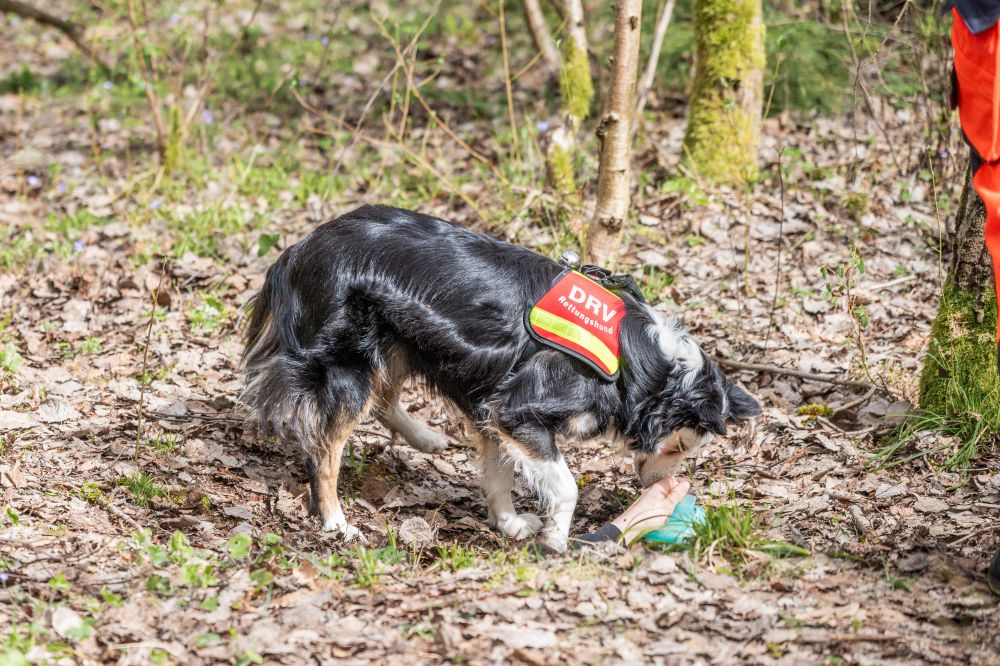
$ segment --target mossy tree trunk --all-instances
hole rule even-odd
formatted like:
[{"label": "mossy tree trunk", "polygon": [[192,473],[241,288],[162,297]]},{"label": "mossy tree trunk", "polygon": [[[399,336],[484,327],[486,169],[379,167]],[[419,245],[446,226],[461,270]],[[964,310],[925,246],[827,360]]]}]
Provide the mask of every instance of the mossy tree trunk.
[{"label": "mossy tree trunk", "polygon": [[588,116],[594,95],[592,77],[588,55],[588,46],[582,0],[565,0],[565,11],[567,24],[560,73],[560,85],[562,112],[562,124],[553,131],[547,153],[547,163],[551,184],[565,198],[576,193],[576,182],[574,170],[576,151],[576,136],[583,121]]},{"label": "mossy tree trunk", "polygon": [[920,382],[920,405],[922,409],[945,416],[968,416],[969,408],[974,405],[977,410],[987,406],[1000,407],[1000,382],[997,375],[996,332],[997,313],[992,265],[984,240],[985,206],[972,187],[971,169],[967,174],[959,204],[950,267],[942,292],[938,313],[934,321]]},{"label": "mossy tree trunk", "polygon": [[642,2],[638,0],[617,0],[615,6],[615,24],[613,62],[607,98],[597,130],[600,147],[597,202],[586,240],[588,261],[614,269],[620,255],[626,217],[630,205],[631,187],[630,179],[632,126],[639,61],[639,49]]},{"label": "mossy tree trunk", "polygon": [[695,74],[690,98],[689,115],[684,144],[684,161],[698,175],[716,183],[740,184],[754,178],[757,172],[762,110],[765,26],[762,19],[762,0],[695,0],[694,26],[695,34]]}]

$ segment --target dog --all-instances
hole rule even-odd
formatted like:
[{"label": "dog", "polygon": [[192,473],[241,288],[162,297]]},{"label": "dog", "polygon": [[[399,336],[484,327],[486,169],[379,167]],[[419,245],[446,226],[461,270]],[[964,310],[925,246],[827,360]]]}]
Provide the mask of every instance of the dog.
[{"label": "dog", "polygon": [[[631,293],[617,294],[624,309],[619,331],[621,365],[614,377],[603,376],[582,358],[547,345],[527,330],[525,314],[566,270],[559,263],[531,251],[431,216],[390,207],[367,205],[321,225],[300,242],[286,249],[269,269],[262,289],[252,298],[241,367],[245,385],[241,397],[256,425],[282,442],[301,446],[307,456],[313,513],[318,514],[325,530],[339,533],[345,540],[364,539],[359,530],[348,523],[337,494],[338,471],[346,440],[361,419],[372,410],[387,427],[419,451],[434,453],[447,447],[448,438],[413,420],[397,399],[406,380],[412,376],[455,405],[473,426],[482,453],[483,483],[489,523],[509,538],[522,539],[538,534],[541,542],[557,552],[565,551],[578,493],[577,484],[557,446],[557,438],[590,438],[601,434],[618,438],[633,455],[636,473],[644,487],[677,470],[682,458],[703,446],[713,435],[725,435],[727,422],[741,423],[762,412],[756,400],[726,377],[675,318],[665,319]],[[538,495],[542,516],[516,512],[510,495],[517,472]]]}]

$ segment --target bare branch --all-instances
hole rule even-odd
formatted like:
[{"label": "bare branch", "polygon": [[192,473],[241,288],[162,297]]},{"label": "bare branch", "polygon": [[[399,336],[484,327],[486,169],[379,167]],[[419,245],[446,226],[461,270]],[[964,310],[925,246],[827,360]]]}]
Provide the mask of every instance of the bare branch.
[{"label": "bare branch", "polygon": [[524,10],[533,40],[541,55],[550,74],[558,74],[561,64],[561,58],[551,33],[546,24],[539,0],[524,0]]},{"label": "bare branch", "polygon": [[646,104],[648,94],[652,87],[664,39],[672,17],[676,0],[667,0],[660,15],[655,32],[651,50],[643,76],[639,84],[635,114],[635,121],[633,125],[633,131],[639,120]]},{"label": "bare branch", "polygon": [[0,13],[12,13],[21,17],[33,20],[47,26],[57,29],[73,42],[81,54],[107,72],[111,72],[111,67],[107,63],[86,40],[83,35],[83,31],[81,27],[19,0],[0,0]]}]

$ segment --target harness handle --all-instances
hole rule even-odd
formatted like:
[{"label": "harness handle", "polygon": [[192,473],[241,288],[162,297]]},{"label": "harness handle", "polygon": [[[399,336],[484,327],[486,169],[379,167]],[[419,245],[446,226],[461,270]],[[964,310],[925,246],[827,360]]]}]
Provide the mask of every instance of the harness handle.
[{"label": "harness handle", "polygon": [[625,292],[632,296],[640,303],[646,303],[645,299],[634,278],[629,274],[614,274],[609,270],[601,266],[581,264],[579,254],[572,251],[566,251],[560,257],[557,263],[569,269],[577,271],[612,292]]}]

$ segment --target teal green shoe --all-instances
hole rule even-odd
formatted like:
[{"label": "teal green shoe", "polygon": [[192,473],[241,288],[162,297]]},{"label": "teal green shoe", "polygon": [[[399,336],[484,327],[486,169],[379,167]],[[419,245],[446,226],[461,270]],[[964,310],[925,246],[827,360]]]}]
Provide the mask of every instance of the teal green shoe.
[{"label": "teal green shoe", "polygon": [[662,527],[644,535],[643,539],[650,542],[659,543],[677,544],[685,542],[694,536],[694,524],[705,523],[705,512],[703,508],[696,505],[696,499],[695,495],[687,494],[676,506],[667,523]]}]

